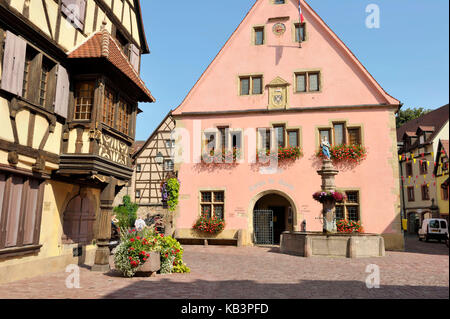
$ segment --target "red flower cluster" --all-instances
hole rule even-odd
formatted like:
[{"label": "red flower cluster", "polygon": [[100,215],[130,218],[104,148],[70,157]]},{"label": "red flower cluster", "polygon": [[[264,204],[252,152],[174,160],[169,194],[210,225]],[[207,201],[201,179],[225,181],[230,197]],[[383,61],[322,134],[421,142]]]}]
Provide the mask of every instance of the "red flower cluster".
[{"label": "red flower cluster", "polygon": [[193,227],[195,229],[199,231],[208,233],[212,234],[216,234],[222,232],[225,227],[225,223],[222,219],[214,217],[212,218],[202,215]]},{"label": "red flower cluster", "polygon": [[299,147],[289,147],[285,148],[279,148],[278,153],[278,159],[281,160],[296,160],[300,158],[303,154],[301,148]]},{"label": "red flower cluster", "polygon": [[340,220],[336,222],[338,232],[341,233],[362,233],[364,232],[363,227],[362,227],[360,222],[350,221],[342,220]]},{"label": "red flower cluster", "polygon": [[[330,150],[331,160],[335,162],[343,162],[356,163],[356,164],[361,162],[367,158],[367,151],[365,147],[361,145],[339,145],[331,148]],[[323,153],[320,149],[316,154],[316,156],[323,159],[324,157]]]}]

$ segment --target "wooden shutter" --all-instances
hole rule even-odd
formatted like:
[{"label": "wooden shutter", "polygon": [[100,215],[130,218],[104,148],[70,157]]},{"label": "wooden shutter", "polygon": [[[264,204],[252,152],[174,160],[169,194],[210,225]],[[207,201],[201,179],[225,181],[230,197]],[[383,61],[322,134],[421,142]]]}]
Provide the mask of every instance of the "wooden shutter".
[{"label": "wooden shutter", "polygon": [[6,235],[6,247],[13,247],[17,245],[19,230],[20,217],[22,200],[22,196],[24,183],[24,178],[17,176],[13,176],[12,179],[11,189],[9,199],[9,204],[7,216]]},{"label": "wooden shutter", "polygon": [[29,183],[29,187],[27,199],[26,208],[24,212],[25,213],[24,222],[24,232],[23,245],[30,245],[34,243],[35,231],[35,225],[37,221],[37,217],[39,196],[40,185],[39,180],[31,179]]},{"label": "wooden shutter", "polygon": [[27,99],[31,101],[36,104],[39,104],[40,97],[40,93],[42,70],[43,54],[38,53],[34,57],[30,62],[29,67],[28,76]]},{"label": "wooden shutter", "polygon": [[68,74],[66,69],[60,65],[58,65],[57,77],[56,84],[56,92],[54,105],[55,109],[55,113],[67,119],[68,114],[69,94],[70,85],[69,78]]},{"label": "wooden shutter", "polygon": [[1,86],[2,89],[14,94],[21,96],[22,94],[24,72],[26,49],[27,44],[24,40],[18,37],[9,31],[7,31],[6,34],[5,48],[4,52],[2,77]]},{"label": "wooden shutter", "polygon": [[[0,174],[0,222],[1,222],[3,207],[4,198],[6,183],[6,177],[4,174]],[[1,235],[1,231],[0,233]]]},{"label": "wooden shutter", "polygon": [[138,48],[133,44],[130,44],[129,49],[130,47],[130,62],[133,67],[138,74],[139,74],[140,58],[140,52]]}]

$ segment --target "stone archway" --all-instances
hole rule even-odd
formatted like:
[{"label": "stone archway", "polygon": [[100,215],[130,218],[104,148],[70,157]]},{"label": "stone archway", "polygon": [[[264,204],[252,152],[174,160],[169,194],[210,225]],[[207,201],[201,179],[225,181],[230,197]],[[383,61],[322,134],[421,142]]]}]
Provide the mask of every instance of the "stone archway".
[{"label": "stone archway", "polygon": [[251,239],[251,242],[255,243],[255,230],[254,228],[255,210],[269,210],[273,211],[273,218],[274,241],[277,245],[280,240],[280,236],[283,231],[298,231],[298,223],[297,208],[290,196],[283,192],[278,190],[268,190],[260,193],[253,197],[249,205],[248,213],[249,213],[248,223],[249,227],[248,228]]},{"label": "stone archway", "polygon": [[63,215],[63,233],[62,240],[64,244],[90,244],[95,237],[94,228],[94,224],[96,220],[96,208],[95,201],[90,198],[86,192],[79,192],[81,193],[70,200]]}]

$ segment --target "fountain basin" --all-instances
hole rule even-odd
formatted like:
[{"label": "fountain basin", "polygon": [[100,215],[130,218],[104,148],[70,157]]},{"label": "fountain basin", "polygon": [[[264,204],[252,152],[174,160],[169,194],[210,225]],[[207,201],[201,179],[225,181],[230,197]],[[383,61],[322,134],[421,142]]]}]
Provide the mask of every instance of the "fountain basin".
[{"label": "fountain basin", "polygon": [[305,257],[321,256],[336,257],[358,258],[371,257],[385,257],[385,248],[384,239],[381,235],[375,234],[325,234],[322,232],[284,232],[281,236],[281,240],[280,249],[282,253]]}]

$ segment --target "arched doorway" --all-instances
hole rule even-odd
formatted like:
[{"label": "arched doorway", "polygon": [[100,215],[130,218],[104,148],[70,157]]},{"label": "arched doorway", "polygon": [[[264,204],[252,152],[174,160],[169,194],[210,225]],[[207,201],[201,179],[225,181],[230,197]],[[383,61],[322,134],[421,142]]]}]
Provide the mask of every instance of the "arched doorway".
[{"label": "arched doorway", "polygon": [[276,191],[267,191],[256,197],[253,209],[253,240],[256,245],[267,244],[280,244],[281,234],[285,231],[293,231],[296,224],[296,212],[295,207],[291,199],[283,193]]},{"label": "arched doorway", "polygon": [[67,206],[63,216],[63,235],[62,239],[64,244],[90,244],[94,238],[94,225],[96,218],[96,212],[94,202],[85,194],[80,194],[70,201]]}]

